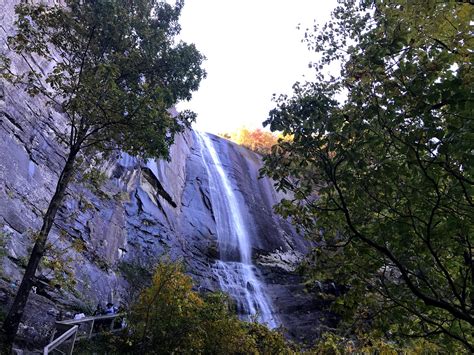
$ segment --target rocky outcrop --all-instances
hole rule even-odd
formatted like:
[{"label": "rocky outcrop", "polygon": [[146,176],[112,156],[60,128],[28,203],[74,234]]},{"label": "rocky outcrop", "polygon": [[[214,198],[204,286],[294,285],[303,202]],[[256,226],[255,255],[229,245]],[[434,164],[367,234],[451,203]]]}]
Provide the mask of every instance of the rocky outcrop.
[{"label": "rocky outcrop", "polygon": [[[215,211],[210,196],[209,181],[194,132],[188,131],[178,137],[170,152],[171,161],[157,160],[142,161],[123,153],[103,161],[98,167],[105,178],[103,182],[87,179],[80,172],[68,189],[66,197],[49,238],[50,245],[48,255],[38,271],[36,294],[31,297],[21,329],[24,335],[36,339],[46,339],[48,327],[37,327],[46,324],[51,326],[60,312],[73,311],[91,313],[98,302],[130,300],[134,296],[131,286],[142,270],[149,270],[163,256],[183,261],[201,291],[216,290],[220,286],[211,266],[219,256],[216,233]],[[6,309],[21,278],[35,232],[40,227],[43,214],[53,193],[59,172],[64,163],[65,150],[58,138],[66,128],[64,117],[39,97],[31,98],[20,88],[1,81],[0,86],[0,308]],[[260,156],[224,139],[211,136],[225,170],[246,207],[248,227],[254,238],[252,242],[252,257],[260,271],[269,296],[280,319],[292,337],[305,341],[317,329],[321,318],[320,307],[307,295],[294,269],[309,247],[288,222],[273,213],[273,205],[282,198],[268,178],[259,178]],[[0,0],[1,44],[11,31],[14,1]],[[91,168],[86,156],[79,171]],[[12,64],[21,69],[23,64],[17,57]],[[48,63],[36,63],[40,67],[47,71]]]}]

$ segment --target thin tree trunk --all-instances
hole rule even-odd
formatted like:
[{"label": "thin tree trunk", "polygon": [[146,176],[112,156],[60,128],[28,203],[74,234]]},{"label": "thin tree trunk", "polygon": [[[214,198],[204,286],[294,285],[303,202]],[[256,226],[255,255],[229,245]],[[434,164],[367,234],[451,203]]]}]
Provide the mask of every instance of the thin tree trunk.
[{"label": "thin tree trunk", "polygon": [[5,340],[10,348],[13,343],[20,322],[22,318],[29,294],[34,283],[35,274],[39,264],[44,254],[48,235],[52,227],[56,214],[62,203],[66,189],[70,181],[74,171],[74,163],[79,149],[76,147],[71,147],[66,163],[60,175],[57,183],[55,192],[50,202],[46,213],[43,218],[43,223],[40,231],[36,238],[34,246],[30,256],[26,270],[13,303],[3,324],[3,329]]}]

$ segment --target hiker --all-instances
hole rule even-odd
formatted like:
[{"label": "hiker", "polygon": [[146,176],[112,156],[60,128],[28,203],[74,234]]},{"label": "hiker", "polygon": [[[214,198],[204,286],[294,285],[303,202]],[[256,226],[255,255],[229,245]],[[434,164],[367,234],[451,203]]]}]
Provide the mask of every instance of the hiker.
[{"label": "hiker", "polygon": [[98,303],[97,307],[93,314],[93,316],[98,316],[106,314],[104,309],[101,303]]},{"label": "hiker", "polygon": [[73,319],[75,320],[79,320],[86,317],[84,313],[78,313],[76,314],[75,314]]},{"label": "hiker", "polygon": [[111,314],[115,314],[117,313],[117,309],[112,303],[108,303],[106,306],[105,314],[109,315]]}]

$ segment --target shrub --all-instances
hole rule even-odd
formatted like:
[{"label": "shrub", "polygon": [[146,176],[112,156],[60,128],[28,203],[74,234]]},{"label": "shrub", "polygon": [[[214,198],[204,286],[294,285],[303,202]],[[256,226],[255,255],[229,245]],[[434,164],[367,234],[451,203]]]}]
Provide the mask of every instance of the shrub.
[{"label": "shrub", "polygon": [[229,297],[220,292],[201,295],[194,291],[192,279],[184,273],[183,267],[180,263],[162,262],[157,266],[150,286],[143,289],[137,300],[131,307],[128,318],[129,327],[119,337],[110,337],[110,342],[102,345],[104,351],[111,351],[115,353],[141,353],[145,354],[192,353],[219,354],[263,354],[276,353],[283,354],[291,352],[282,335],[259,324],[240,321],[231,310]]}]

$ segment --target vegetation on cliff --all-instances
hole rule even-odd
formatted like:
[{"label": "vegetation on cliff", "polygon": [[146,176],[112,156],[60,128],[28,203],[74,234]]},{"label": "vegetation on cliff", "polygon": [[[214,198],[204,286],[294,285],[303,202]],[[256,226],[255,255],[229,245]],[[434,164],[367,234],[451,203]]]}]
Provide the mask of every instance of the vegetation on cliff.
[{"label": "vegetation on cliff", "polygon": [[[90,1],[66,0],[64,5],[47,6],[42,4],[19,3],[16,7],[16,34],[8,38],[9,52],[0,59],[0,73],[3,78],[23,88],[31,95],[41,95],[50,106],[63,113],[66,119],[66,128],[59,130],[56,139],[66,147],[65,165],[59,175],[55,192],[44,215],[42,229],[34,236],[35,243],[14,302],[3,324],[7,342],[13,342],[30,291],[34,283],[36,270],[45,252],[48,236],[71,179],[78,168],[78,157],[88,158],[99,150],[103,157],[108,152],[120,149],[142,157],[167,157],[175,135],[189,126],[195,115],[189,111],[173,117],[168,110],[180,100],[188,100],[205,75],[201,65],[204,58],[193,45],[175,41],[180,29],[178,20],[184,1],[179,1],[173,6],[164,1],[152,0],[122,1]],[[38,67],[37,62],[52,64],[50,69]],[[19,57],[22,64],[18,65]]]},{"label": "vegetation on cliff", "polygon": [[[275,133],[245,129],[222,135],[265,156],[263,173],[275,180],[280,189],[291,193],[275,208],[318,245],[299,269],[310,285],[320,280],[342,286],[330,308],[342,317],[337,329],[327,329],[313,348],[303,350],[285,340],[281,332],[239,320],[228,297],[220,293],[200,294],[193,289],[192,281],[179,264],[164,262],[159,264],[149,286],[139,290],[126,318],[128,325],[119,336],[106,334],[99,342],[84,344],[84,353],[210,353],[215,354],[254,353],[334,353],[357,352],[409,353],[474,351],[474,206],[473,111],[474,93],[472,21],[474,6],[466,1],[345,0],[333,13],[333,20],[321,28],[306,29],[305,40],[309,48],[319,54],[314,82],[295,83],[293,96],[280,96],[266,123]],[[66,126],[58,129],[57,140],[66,148],[65,164],[43,220],[13,306],[3,322],[6,343],[12,343],[34,281],[37,268],[46,251],[49,232],[74,174],[98,151],[102,158],[117,148],[140,157],[167,157],[175,136],[195,119],[190,111],[174,117],[168,111],[177,101],[189,99],[205,74],[201,66],[204,58],[194,46],[175,41],[180,30],[178,19],[184,2],[178,0],[174,6],[159,0],[66,1],[66,7],[24,3],[17,6],[17,33],[9,39],[10,54],[0,57],[0,76],[34,96],[41,95],[53,109],[64,115]],[[51,64],[50,70],[36,66],[38,62]],[[334,64],[341,66],[340,75],[334,75]],[[92,181],[101,178],[85,175]]]},{"label": "vegetation on cliff", "polygon": [[[281,142],[266,159],[264,172],[278,182],[279,189],[294,193],[292,200],[284,200],[277,208],[280,213],[288,217],[318,245],[306,271],[308,278],[315,280],[333,280],[349,289],[335,301],[334,309],[344,315],[339,334],[372,334],[381,339],[410,343],[413,339],[424,338],[436,343],[445,351],[474,351],[474,205],[473,114],[474,110],[472,17],[474,8],[472,3],[461,1],[392,1],[362,0],[344,2],[334,11],[332,20],[323,27],[305,31],[308,48],[320,54],[320,60],[312,65],[316,70],[316,81],[295,84],[293,97],[280,96],[266,123],[272,129],[294,137],[291,142]],[[341,64],[340,75],[324,75],[324,67]]]},{"label": "vegetation on cliff", "polygon": [[230,132],[220,133],[219,136],[228,139],[253,151],[262,155],[270,154],[271,149],[278,141],[279,137],[275,134],[264,130],[259,128],[255,129],[250,129],[245,127],[241,127],[234,131]]},{"label": "vegetation on cliff", "polygon": [[185,274],[182,264],[168,261],[161,261],[157,266],[149,286],[142,288],[138,300],[132,303],[126,316],[127,326],[121,333],[105,333],[92,341],[88,340],[79,343],[75,351],[81,354],[99,353],[128,354],[134,353],[153,354],[172,354],[176,353],[191,354],[316,354],[371,353],[397,354],[401,353],[416,354],[435,352],[441,350],[436,345],[422,340],[416,341],[409,347],[402,347],[392,342],[387,342],[371,334],[358,334],[358,337],[344,337],[328,333],[313,347],[292,343],[283,336],[284,329],[270,330],[264,325],[254,322],[245,322],[238,319],[232,302],[227,295],[219,292],[215,293],[200,294],[193,290],[192,278]]},{"label": "vegetation on cliff", "polygon": [[187,354],[287,354],[295,351],[296,347],[286,341],[281,332],[269,330],[265,325],[240,321],[233,310],[232,303],[224,293],[211,293],[202,295],[193,290],[192,278],[185,274],[182,264],[162,260],[157,267],[149,286],[142,289],[137,301],[131,305],[127,318],[128,327],[120,334],[115,336],[107,334],[95,342],[85,342],[80,345],[79,352],[87,353],[94,352],[160,354],[182,353]]}]

